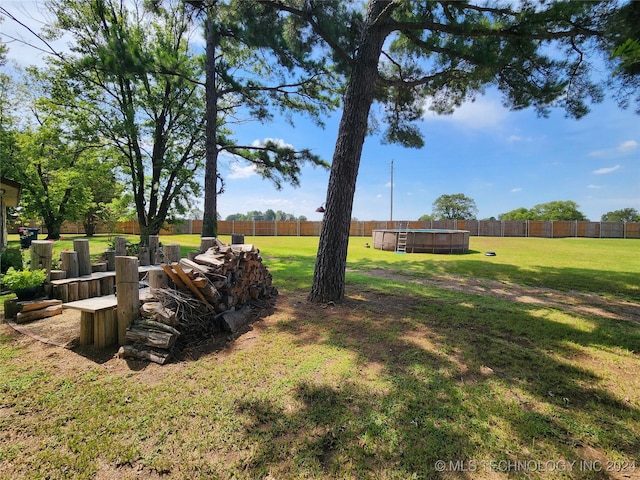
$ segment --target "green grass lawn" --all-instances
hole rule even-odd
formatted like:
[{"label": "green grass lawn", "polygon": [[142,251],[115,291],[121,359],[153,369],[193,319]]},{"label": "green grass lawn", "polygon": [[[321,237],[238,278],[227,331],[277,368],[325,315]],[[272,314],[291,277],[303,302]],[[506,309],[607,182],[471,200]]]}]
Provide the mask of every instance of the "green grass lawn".
[{"label": "green grass lawn", "polygon": [[[256,244],[281,293],[272,313],[223,349],[194,352],[192,360],[163,366],[114,359],[96,361],[97,356],[48,346],[15,333],[6,325],[0,325],[0,478],[296,479],[300,478],[397,479],[501,478],[582,479],[640,478],[640,244],[639,240],[577,239],[470,238],[471,253],[463,255],[396,254],[364,247],[371,238],[353,237],[349,244],[346,301],[339,305],[310,305],[304,300],[312,282],[317,237],[245,237],[246,242]],[[161,237],[161,243],[181,243],[183,255],[199,246],[198,236]],[[91,239],[91,253],[97,258],[109,243],[106,237]],[[54,252],[72,247],[71,238],[54,244]]]}]

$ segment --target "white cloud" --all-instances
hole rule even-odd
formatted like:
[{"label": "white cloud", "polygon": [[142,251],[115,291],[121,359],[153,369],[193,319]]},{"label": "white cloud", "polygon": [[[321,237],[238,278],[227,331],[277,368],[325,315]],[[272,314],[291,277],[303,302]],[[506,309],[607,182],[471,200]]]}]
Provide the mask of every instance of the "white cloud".
[{"label": "white cloud", "polygon": [[257,147],[264,146],[266,143],[271,142],[282,148],[289,148],[294,149],[293,145],[286,143],[283,139],[269,138],[264,138],[266,139],[262,140],[257,139],[253,141],[252,146]]},{"label": "white cloud", "polygon": [[520,187],[515,187],[517,188],[513,188],[512,187],[511,192],[514,193],[522,191],[522,188]]},{"label": "white cloud", "polygon": [[587,186],[589,187],[587,188],[592,189],[600,189],[604,187],[600,185],[591,184]]},{"label": "white cloud", "polygon": [[612,167],[606,167],[595,170],[591,173],[596,174],[606,174],[611,173],[620,169],[622,166],[618,164]]},{"label": "white cloud", "polygon": [[230,179],[237,179],[248,178],[257,175],[256,169],[255,165],[249,165],[242,167],[235,165],[231,165],[231,174],[227,177]]},{"label": "white cloud", "polygon": [[512,135],[507,138],[507,142],[510,143],[526,142],[528,143],[533,141],[532,137],[523,137],[519,135]]},{"label": "white cloud", "polygon": [[[452,115],[439,115],[432,111],[428,110],[424,114],[423,119],[429,121],[441,121],[457,123],[470,128],[479,129],[493,128],[501,124],[506,118],[509,112],[506,108],[501,105],[499,101],[493,100],[483,96],[473,101],[469,101],[456,108]],[[427,110],[430,105],[427,101]]]},{"label": "white cloud", "polygon": [[633,151],[638,148],[639,145],[637,141],[631,140],[624,142],[618,146],[617,150],[623,153],[627,153]]},{"label": "white cloud", "polygon": [[607,155],[607,152],[604,150],[597,150],[589,153],[588,154],[589,157],[603,157]]}]

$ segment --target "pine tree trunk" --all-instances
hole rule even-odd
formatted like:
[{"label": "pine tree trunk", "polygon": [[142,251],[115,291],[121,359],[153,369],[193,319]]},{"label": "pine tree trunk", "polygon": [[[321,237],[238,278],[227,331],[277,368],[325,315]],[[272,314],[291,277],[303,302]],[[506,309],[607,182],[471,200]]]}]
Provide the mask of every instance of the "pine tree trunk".
[{"label": "pine tree trunk", "polygon": [[218,154],[216,142],[217,126],[217,88],[215,74],[215,57],[216,37],[212,17],[213,13],[208,11],[206,23],[206,119],[206,159],[204,189],[204,209],[202,237],[217,237],[217,162]]},{"label": "pine tree trunk", "polygon": [[351,216],[357,178],[364,140],[366,135],[370,108],[373,101],[378,62],[387,33],[383,20],[385,8],[390,7],[390,2],[377,0],[370,3],[368,7],[362,39],[352,69],[344,100],[343,114],[341,120],[333,158],[328,188],[325,213],[320,236],[312,289],[308,296],[309,301],[320,303],[332,301],[338,302],[344,299],[346,262]]}]

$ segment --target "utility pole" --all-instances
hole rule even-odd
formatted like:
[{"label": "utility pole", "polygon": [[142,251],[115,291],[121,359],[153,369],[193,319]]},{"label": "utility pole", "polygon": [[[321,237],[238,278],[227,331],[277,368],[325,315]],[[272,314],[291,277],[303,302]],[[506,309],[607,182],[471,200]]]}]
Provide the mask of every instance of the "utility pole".
[{"label": "utility pole", "polygon": [[391,159],[390,170],[390,221],[393,221],[393,165],[394,161],[392,160]]}]

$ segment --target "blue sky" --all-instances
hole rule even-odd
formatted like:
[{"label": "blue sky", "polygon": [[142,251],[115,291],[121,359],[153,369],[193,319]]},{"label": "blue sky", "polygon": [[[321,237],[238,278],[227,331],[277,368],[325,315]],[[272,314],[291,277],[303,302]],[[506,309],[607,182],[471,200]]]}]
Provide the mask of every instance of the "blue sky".
[{"label": "blue sky", "polygon": [[[442,194],[462,193],[475,200],[479,218],[488,218],[521,207],[530,208],[537,204],[557,200],[574,200],[589,219],[598,221],[604,212],[630,207],[640,210],[640,117],[631,110],[622,111],[611,98],[593,107],[590,114],[579,120],[567,119],[562,111],[554,110],[548,118],[539,118],[533,110],[511,112],[501,106],[500,98],[492,89],[486,95],[464,105],[452,115],[440,117],[427,112],[418,126],[425,136],[425,147],[417,150],[382,144],[378,136],[367,137],[362,157],[352,215],[359,220],[389,220],[391,215],[390,163],[393,159],[393,220],[415,220],[422,215],[431,213],[434,200]],[[314,211],[325,201],[329,172],[319,168],[304,167],[299,188],[286,187],[279,191],[269,182],[261,179],[248,165],[222,158],[219,168],[226,181],[226,191],[218,200],[219,211],[223,218],[233,213],[272,209],[305,216],[310,220],[320,220],[322,215]],[[235,135],[243,144],[268,138],[279,139],[298,148],[309,148],[326,160],[331,160],[337,134],[340,112],[335,112],[321,129],[303,117],[297,118],[295,128],[277,119],[271,124],[245,123]],[[33,8],[37,1],[3,1],[4,8],[37,28],[37,16]],[[12,43],[9,57],[21,64],[41,63],[40,57],[34,50]],[[27,38],[28,34],[6,19],[0,27],[2,34]]]}]

